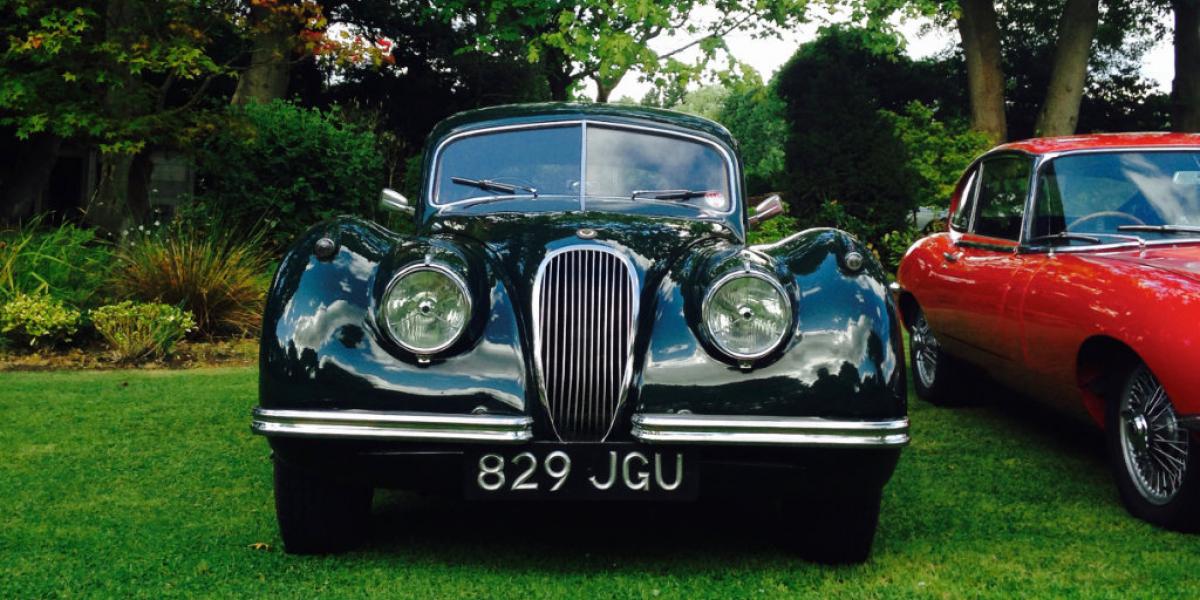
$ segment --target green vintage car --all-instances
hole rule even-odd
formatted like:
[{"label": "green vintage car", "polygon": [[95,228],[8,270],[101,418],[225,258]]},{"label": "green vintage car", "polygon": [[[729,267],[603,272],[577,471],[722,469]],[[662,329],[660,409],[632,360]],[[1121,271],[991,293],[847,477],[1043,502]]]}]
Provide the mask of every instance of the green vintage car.
[{"label": "green vintage car", "polygon": [[747,246],[747,229],[783,209],[774,197],[749,214],[734,139],[712,121],[667,111],[605,105],[541,104],[489,108],[455,115],[436,126],[427,143],[420,197],[413,201],[384,189],[383,204],[414,219],[416,234],[399,234],[370,221],[348,217],[317,225],[283,259],[270,290],[261,343],[260,405],[253,413],[253,431],[268,437],[275,459],[276,508],[284,544],[289,552],[327,552],[349,547],[361,537],[375,487],[447,492],[478,500],[687,500],[703,497],[771,498],[787,503],[779,515],[782,539],[815,558],[846,562],[866,559],[878,521],[881,494],[909,437],[901,333],[884,273],[867,248],[843,231],[813,228],[767,246]]}]

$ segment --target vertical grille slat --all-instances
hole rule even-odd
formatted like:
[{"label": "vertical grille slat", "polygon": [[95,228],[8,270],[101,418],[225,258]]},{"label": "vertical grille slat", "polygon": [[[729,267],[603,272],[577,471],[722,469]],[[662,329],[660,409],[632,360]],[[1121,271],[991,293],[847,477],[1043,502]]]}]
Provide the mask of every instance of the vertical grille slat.
[{"label": "vertical grille slat", "polygon": [[600,246],[585,246],[557,252],[549,256],[541,267],[534,292],[537,305],[535,332],[537,336],[538,368],[545,402],[559,437],[565,441],[596,441],[604,439],[614,420],[628,384],[632,335],[637,305],[635,280],[627,262],[613,251]]}]

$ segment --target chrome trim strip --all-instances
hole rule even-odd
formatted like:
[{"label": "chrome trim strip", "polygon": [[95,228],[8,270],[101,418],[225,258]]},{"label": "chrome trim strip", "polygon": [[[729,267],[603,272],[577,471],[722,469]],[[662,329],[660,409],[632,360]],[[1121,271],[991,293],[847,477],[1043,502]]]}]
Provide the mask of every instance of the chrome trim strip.
[{"label": "chrome trim strip", "polygon": [[852,447],[875,448],[900,447],[909,444],[909,418],[881,421],[860,421],[834,420],[815,417],[773,417],[661,414],[643,414],[633,416],[633,436],[640,441],[654,443],[675,443],[777,445],[801,447]]},{"label": "chrome trim strip", "polygon": [[268,436],[343,439],[356,439],[506,443],[521,443],[532,439],[532,418],[527,416],[474,415],[427,413],[323,410],[287,410],[255,408],[253,412],[252,432]]}]

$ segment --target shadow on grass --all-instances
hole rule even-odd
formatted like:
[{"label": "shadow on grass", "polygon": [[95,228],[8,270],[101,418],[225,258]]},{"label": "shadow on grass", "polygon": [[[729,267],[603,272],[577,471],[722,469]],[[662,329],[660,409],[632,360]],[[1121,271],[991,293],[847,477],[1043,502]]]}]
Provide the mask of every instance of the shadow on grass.
[{"label": "shadow on grass", "polygon": [[681,558],[711,565],[754,558],[795,558],[778,544],[779,512],[769,502],[732,504],[716,500],[682,503],[598,502],[469,502],[458,498],[425,496],[382,490],[376,494],[370,541],[362,550],[387,554],[409,548],[420,551],[422,560],[479,562],[506,569],[534,569],[542,571],[605,572],[617,567],[655,570],[679,568]]}]

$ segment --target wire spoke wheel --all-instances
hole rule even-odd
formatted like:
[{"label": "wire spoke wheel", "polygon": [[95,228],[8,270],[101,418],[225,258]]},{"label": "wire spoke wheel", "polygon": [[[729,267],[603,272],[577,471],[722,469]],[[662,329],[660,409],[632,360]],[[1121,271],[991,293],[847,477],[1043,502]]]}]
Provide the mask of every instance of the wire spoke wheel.
[{"label": "wire spoke wheel", "polygon": [[1132,377],[1121,398],[1118,415],[1119,438],[1126,468],[1138,492],[1146,501],[1159,506],[1169,503],[1179,492],[1183,485],[1188,466],[1189,448],[1189,433],[1180,426],[1173,406],[1162,385],[1147,368],[1141,368]]},{"label": "wire spoke wheel", "polygon": [[928,324],[923,313],[917,316],[910,329],[910,343],[912,347],[912,352],[918,377],[926,388],[934,387],[935,381],[938,357],[940,347]]}]

